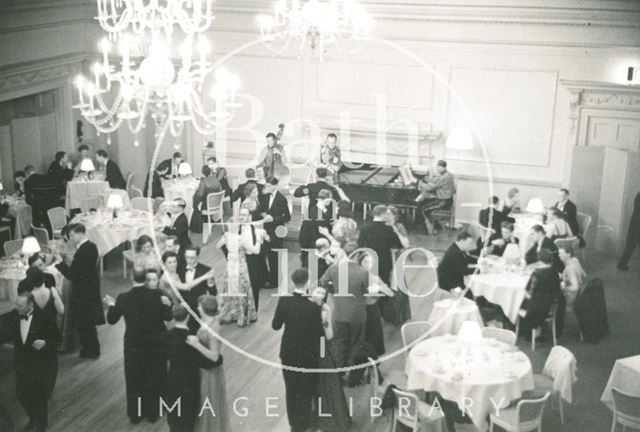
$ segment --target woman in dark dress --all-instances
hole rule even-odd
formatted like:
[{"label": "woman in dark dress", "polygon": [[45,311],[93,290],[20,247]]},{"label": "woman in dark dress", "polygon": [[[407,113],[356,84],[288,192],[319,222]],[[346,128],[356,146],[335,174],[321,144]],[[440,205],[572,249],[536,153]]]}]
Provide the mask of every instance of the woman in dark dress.
[{"label": "woman in dark dress", "polygon": [[[319,373],[318,382],[318,397],[319,402],[318,411],[328,415],[318,416],[317,420],[316,429],[328,432],[330,431],[341,432],[349,429],[351,422],[346,398],[343,389],[342,380],[339,373],[335,372]],[[319,363],[318,367],[322,369],[335,369],[337,366],[332,352],[331,341],[333,334],[331,310],[326,303],[327,290],[322,287],[316,287],[312,294],[310,300],[321,306],[322,310],[322,321],[326,340],[325,349],[325,355],[320,357]]]},{"label": "woman in dark dress", "polygon": [[[396,257],[399,256],[402,250],[394,250],[394,266],[391,271],[390,278],[391,288],[396,295],[392,297],[382,299],[381,308],[382,316],[385,322],[398,326],[400,326],[411,319],[410,298],[403,290],[398,289],[398,277],[404,278],[404,272],[397,272],[395,266]],[[407,230],[399,220],[399,213],[397,208],[393,206],[388,206],[388,225],[392,226],[400,239],[405,248],[409,248],[409,243]]]}]

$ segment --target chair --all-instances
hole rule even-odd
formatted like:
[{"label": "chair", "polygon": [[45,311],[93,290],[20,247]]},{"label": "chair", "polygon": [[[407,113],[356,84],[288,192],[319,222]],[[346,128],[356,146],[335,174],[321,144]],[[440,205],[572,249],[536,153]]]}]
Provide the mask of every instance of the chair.
[{"label": "chair", "polygon": [[431,212],[431,220],[434,221],[438,220],[439,221],[443,220],[449,222],[449,229],[455,229],[455,219],[456,197],[457,194],[454,194],[452,198],[452,203],[451,208],[446,210],[442,209],[438,209]]},{"label": "chair", "polygon": [[131,203],[132,209],[148,211],[148,210],[151,206],[152,210],[154,206],[154,201],[150,198],[140,197],[136,197],[131,199]]},{"label": "chair", "polygon": [[4,225],[0,226],[0,233],[6,232],[7,234],[8,232],[8,239],[11,240],[12,238],[12,231],[10,226],[8,225]]},{"label": "chair", "polygon": [[219,221],[223,222],[223,201],[225,193],[224,191],[219,191],[221,192],[209,193],[206,198],[206,209],[200,211],[204,219],[206,216],[207,228],[206,232],[203,229],[203,241],[205,244],[212,230],[212,224],[211,220],[213,217],[215,221]]},{"label": "chair", "polygon": [[5,255],[6,257],[10,257],[17,253],[21,251],[23,243],[23,242],[22,238],[18,240],[10,240],[5,242],[4,245],[4,249]]},{"label": "chair", "polygon": [[[557,340],[556,321],[557,311],[559,306],[557,302],[551,306],[549,314],[545,320],[543,325],[549,325],[551,329],[552,333],[553,344],[554,348],[557,344]],[[535,352],[535,329],[532,329],[531,338],[531,350]],[[516,329],[515,333],[519,335],[520,316],[516,323]]]},{"label": "chair", "polygon": [[131,186],[129,191],[128,191],[130,199],[132,200],[132,199],[140,197],[143,197],[143,193],[141,189],[134,187],[136,186]]},{"label": "chair", "polygon": [[516,346],[517,337],[516,333],[509,330],[492,327],[485,327],[481,330],[483,338],[493,338],[500,341],[512,346]]},{"label": "chair", "polygon": [[563,248],[570,248],[573,250],[578,250],[578,249],[580,245],[580,240],[575,236],[573,237],[563,238],[559,238],[553,241],[555,245],[558,249]]},{"label": "chair", "polygon": [[31,229],[34,235],[41,247],[47,246],[49,238],[48,231],[44,228],[35,227],[34,225],[31,225]]},{"label": "chair", "polygon": [[61,232],[63,228],[67,225],[67,219],[66,210],[62,207],[57,207],[47,210],[48,219],[50,223],[53,237],[61,236]]},{"label": "chair", "polygon": [[575,373],[576,367],[576,360],[574,355],[567,349],[561,346],[555,346],[550,352],[545,362],[543,369],[542,374],[534,374],[534,380],[535,390],[548,392],[553,396],[558,398],[560,416],[562,424],[564,424],[564,416],[562,398],[571,404],[572,398],[572,386],[577,380]]},{"label": "chair", "polygon": [[393,411],[393,423],[391,432],[396,432],[398,422],[410,429],[411,432],[426,431],[442,431],[444,417],[441,410],[419,400],[416,394],[400,390],[394,388],[393,390],[396,400]]},{"label": "chair", "polygon": [[157,197],[154,199],[153,210],[154,208],[154,213],[158,212],[165,200],[161,197]]},{"label": "chair", "polygon": [[135,176],[133,173],[129,172],[127,175],[126,180],[126,185],[125,190],[129,195],[130,193],[130,189],[133,185],[133,180]]},{"label": "chair", "polygon": [[414,322],[409,322],[402,325],[401,329],[401,333],[404,349],[405,360],[408,355],[408,351],[420,341],[425,339],[430,336],[430,332],[431,326],[425,321],[416,321]]},{"label": "chair", "polygon": [[616,426],[618,423],[623,425],[623,432],[628,427],[640,430],[640,397],[630,395],[614,387],[612,388],[613,402],[613,420],[611,432],[615,432]]},{"label": "chair", "polygon": [[[369,368],[369,379],[370,393],[372,398],[382,398],[386,389],[390,385],[394,385],[399,388],[406,388],[407,378],[403,371],[399,370],[392,370],[381,382],[379,371],[375,362],[371,357],[368,358]],[[375,417],[371,415],[371,422],[375,422]]]},{"label": "chair", "polygon": [[[579,230],[579,234],[585,239],[592,221],[592,216],[586,214],[581,212],[577,212],[577,221]],[[585,247],[581,247],[582,261],[585,262]]]},{"label": "chair", "polygon": [[98,198],[85,198],[87,199],[82,199],[80,203],[80,208],[82,213],[86,213],[90,211],[92,209],[97,209],[101,207],[101,200]]},{"label": "chair", "polygon": [[496,425],[508,432],[527,432],[536,430],[542,432],[542,421],[545,405],[550,395],[548,391],[544,396],[538,399],[524,399],[519,401],[516,406],[499,410],[498,414],[490,414],[490,421],[489,432],[493,432]]}]

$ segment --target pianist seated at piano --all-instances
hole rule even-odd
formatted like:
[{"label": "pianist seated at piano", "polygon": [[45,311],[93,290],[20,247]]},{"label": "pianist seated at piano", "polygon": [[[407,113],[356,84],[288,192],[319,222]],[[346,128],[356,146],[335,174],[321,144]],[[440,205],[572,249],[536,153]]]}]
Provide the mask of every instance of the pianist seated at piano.
[{"label": "pianist seated at piano", "polygon": [[421,194],[414,200],[420,204],[420,209],[423,215],[425,222],[425,226],[428,234],[436,233],[437,228],[431,220],[431,213],[436,210],[448,210],[452,208],[453,202],[453,198],[456,192],[455,180],[453,175],[447,169],[447,163],[443,160],[438,160],[436,168],[436,172],[433,177],[419,181],[417,186]]}]

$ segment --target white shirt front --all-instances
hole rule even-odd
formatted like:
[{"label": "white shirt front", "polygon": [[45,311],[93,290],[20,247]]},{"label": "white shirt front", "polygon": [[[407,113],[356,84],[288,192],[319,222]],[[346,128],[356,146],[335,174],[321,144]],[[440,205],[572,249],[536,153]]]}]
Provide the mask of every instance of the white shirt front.
[{"label": "white shirt front", "polygon": [[275,196],[276,192],[274,190],[269,196],[269,203],[268,208],[271,209]]},{"label": "white shirt front", "polygon": [[20,322],[20,331],[21,337],[23,344],[25,344],[28,337],[28,335],[33,316],[33,312],[32,314],[31,312],[26,320],[21,317]]},{"label": "white shirt front", "polygon": [[186,272],[185,273],[185,282],[187,283],[191,283],[195,278],[195,266],[192,268],[187,268]]}]

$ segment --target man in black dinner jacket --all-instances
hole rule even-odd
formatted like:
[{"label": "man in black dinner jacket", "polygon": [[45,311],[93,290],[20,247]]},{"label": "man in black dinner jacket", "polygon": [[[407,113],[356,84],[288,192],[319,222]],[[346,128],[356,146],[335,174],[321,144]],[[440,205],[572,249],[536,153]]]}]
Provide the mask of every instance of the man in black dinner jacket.
[{"label": "man in black dinner jacket", "polygon": [[171,217],[171,225],[164,228],[163,233],[169,236],[176,236],[180,247],[186,250],[192,243],[189,236],[189,221],[184,211],[186,207],[186,203],[182,198],[178,198],[174,202],[170,209]]},{"label": "man in black dinner jacket", "polygon": [[[472,274],[474,270],[468,266],[477,262],[468,253],[476,249],[476,243],[472,235],[465,231],[460,231],[456,236],[454,243],[448,248],[438,266],[437,271],[439,287],[444,290],[450,291],[455,288],[465,289],[464,276]],[[466,292],[466,297],[474,298],[470,290]]]},{"label": "man in black dinner jacket", "polygon": [[17,398],[29,418],[29,422],[23,430],[34,430],[38,432],[45,432],[48,421],[48,391],[51,381],[51,375],[57,372],[57,347],[60,342],[59,332],[41,319],[41,315],[34,314],[34,299],[31,293],[27,291],[19,294],[15,303],[15,308],[3,322],[5,324],[0,329],[0,343],[14,341],[14,363],[16,378],[16,392]]},{"label": "man in black dinner jacket", "polygon": [[312,426],[313,401],[317,393],[317,374],[304,371],[287,370],[286,366],[307,369],[317,368],[319,360],[321,339],[324,335],[321,314],[321,308],[307,297],[308,281],[308,273],[305,268],[294,270],[291,278],[295,287],[293,295],[287,295],[279,298],[272,324],[273,330],[279,330],[284,326],[280,351],[280,356],[283,367],[283,375],[285,384],[287,413],[292,432],[302,432]]},{"label": "man in black dinner jacket", "polygon": [[230,201],[233,203],[239,199],[242,203],[245,199],[244,190],[246,185],[251,183],[255,184],[258,189],[258,193],[262,194],[263,185],[257,182],[255,169],[251,168],[245,169],[246,182],[239,184],[235,191],[233,191],[230,197]]},{"label": "man in black dinner jacket", "polygon": [[558,191],[559,201],[555,203],[554,207],[558,209],[562,214],[563,217],[570,227],[574,235],[578,236],[580,233],[579,225],[577,219],[577,208],[576,204],[572,202],[569,198],[570,193],[568,189],[563,188]]},{"label": "man in black dinner jacket", "polygon": [[364,224],[360,231],[358,242],[358,246],[362,248],[370,248],[376,252],[378,260],[378,269],[379,277],[388,285],[390,285],[390,276],[393,266],[393,261],[392,250],[404,248],[397,233],[392,226],[388,225],[386,220],[387,214],[387,207],[383,205],[376,205],[371,212],[373,220]]},{"label": "man in black dinner jacket", "polygon": [[72,282],[73,290],[70,306],[73,310],[72,314],[76,319],[76,326],[81,345],[80,358],[97,359],[100,355],[100,346],[95,326],[105,324],[100,291],[100,278],[97,266],[99,257],[99,253],[96,245],[87,239],[85,226],[81,224],[73,224],[68,229],[70,241],[76,246],[76,251],[70,266],[65,263],[59,255],[55,258],[60,262],[55,266],[63,275]]},{"label": "man in black dinner jacket", "polygon": [[[210,267],[199,262],[200,250],[199,246],[190,246],[184,250],[185,263],[185,267],[183,271],[178,273],[182,283],[189,283],[211,271]],[[181,295],[193,311],[197,313],[198,307],[198,298],[202,295],[209,294],[217,297],[217,288],[214,280],[212,284],[209,282],[214,279],[212,278],[202,282],[187,291],[180,290]],[[199,324],[193,317],[189,322],[190,327],[194,333],[199,328]]]},{"label": "man in black dinner jacket", "polygon": [[543,226],[539,225],[534,225],[531,229],[531,235],[534,241],[534,243],[525,255],[525,260],[526,264],[532,264],[539,261],[539,254],[542,249],[549,251],[553,257],[553,269],[558,272],[562,272],[564,266],[560,260],[558,254],[558,249],[552,240],[546,236],[546,232]]},{"label": "man in black dinner jacket", "polygon": [[55,159],[50,165],[48,169],[47,173],[51,179],[55,182],[60,184],[64,184],[73,178],[74,174],[73,169],[69,167],[69,159],[67,153],[63,151],[58,151],[55,155]]},{"label": "man in black dinner jacket", "polygon": [[494,196],[489,199],[489,204],[487,208],[480,210],[479,215],[479,222],[482,227],[492,229],[494,234],[500,232],[501,223],[505,222],[514,223],[516,220],[506,215],[497,209],[499,202],[498,196]]},{"label": "man in black dinner jacket", "polygon": [[271,286],[276,287],[279,282],[279,275],[278,254],[275,249],[282,248],[283,242],[283,238],[276,235],[276,229],[281,234],[279,227],[285,225],[291,218],[287,200],[277,189],[278,179],[274,177],[269,177],[266,182],[263,189],[263,193],[259,198],[259,202],[260,206],[259,211],[262,215],[264,224],[264,228],[270,240],[264,243],[269,267],[269,279]]},{"label": "man in black dinner jacket", "polygon": [[158,274],[155,270],[146,271],[141,267],[135,267],[133,271],[134,286],[129,291],[119,295],[116,300],[107,295],[102,302],[108,307],[107,318],[109,324],[116,324],[123,316],[126,324],[124,339],[124,357],[127,404],[127,413],[132,423],[137,424],[145,417],[152,422],[158,419],[160,399],[164,394],[166,383],[165,339],[166,329],[164,322],[171,319],[170,301],[158,288]]},{"label": "man in black dinner jacket", "polygon": [[312,207],[315,205],[318,193],[324,189],[329,190],[334,198],[337,199],[349,201],[349,199],[339,187],[340,186],[330,184],[327,180],[329,173],[328,168],[321,166],[316,169],[316,174],[317,180],[313,183],[298,186],[293,193],[294,197],[302,197],[307,196],[309,199],[309,203],[308,208],[310,213]]},{"label": "man in black dinner jacket", "polygon": [[119,189],[123,190],[126,189],[126,181],[119,167],[115,162],[108,158],[108,153],[104,150],[101,149],[96,152],[96,158],[99,164],[105,166],[105,176],[106,180],[109,184],[110,188],[115,189]]}]

